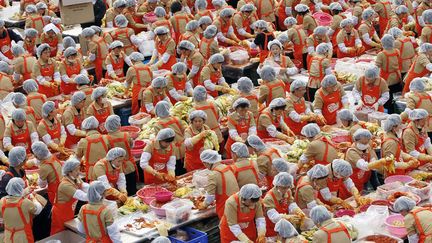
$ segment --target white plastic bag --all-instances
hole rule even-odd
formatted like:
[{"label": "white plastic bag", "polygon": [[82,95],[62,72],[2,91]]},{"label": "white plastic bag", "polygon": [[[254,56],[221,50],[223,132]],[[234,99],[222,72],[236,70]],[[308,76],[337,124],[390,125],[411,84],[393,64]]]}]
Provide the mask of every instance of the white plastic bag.
[{"label": "white plastic bag", "polygon": [[139,45],[139,50],[145,57],[149,57],[152,56],[153,52],[155,48],[155,44],[154,40],[143,40],[141,43],[140,47]]}]

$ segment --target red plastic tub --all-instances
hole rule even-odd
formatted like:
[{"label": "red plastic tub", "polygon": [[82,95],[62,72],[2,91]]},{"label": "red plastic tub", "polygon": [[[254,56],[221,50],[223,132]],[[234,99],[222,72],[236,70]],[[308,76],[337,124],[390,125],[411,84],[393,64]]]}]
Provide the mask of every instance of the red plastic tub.
[{"label": "red plastic tub", "polygon": [[157,21],[157,16],[152,12],[150,12],[146,14],[143,17],[143,21],[147,23],[153,23]]},{"label": "red plastic tub", "polygon": [[155,195],[156,201],[162,203],[171,201],[173,196],[173,193],[169,191],[158,191],[160,192],[156,192]]},{"label": "red plastic tub", "polygon": [[128,132],[130,135],[132,139],[136,139],[138,136],[141,130],[140,128],[133,126],[122,126],[120,129],[120,131],[124,132]]},{"label": "red plastic tub", "polygon": [[136,140],[135,139],[134,144],[132,149],[142,149],[146,146],[146,142],[142,140]]},{"label": "red plastic tub", "polygon": [[335,212],[335,217],[341,217],[346,215],[352,217],[356,214],[355,213],[353,210],[342,209]]},{"label": "red plastic tub", "polygon": [[318,12],[314,14],[313,15],[314,19],[317,21],[318,25],[323,26],[329,26],[331,24],[333,17],[330,15],[326,13],[322,12]]},{"label": "red plastic tub", "polygon": [[149,205],[151,202],[151,201],[155,199],[155,196],[157,192],[164,192],[168,191],[167,189],[157,186],[147,186],[141,189],[137,192],[137,196],[141,199],[147,204]]}]

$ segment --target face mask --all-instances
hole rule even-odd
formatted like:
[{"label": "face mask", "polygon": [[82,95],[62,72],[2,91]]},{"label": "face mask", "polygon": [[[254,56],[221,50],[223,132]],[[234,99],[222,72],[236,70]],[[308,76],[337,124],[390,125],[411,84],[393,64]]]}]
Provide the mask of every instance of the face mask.
[{"label": "face mask", "polygon": [[358,149],[363,151],[367,149],[369,146],[369,144],[365,144],[357,143],[356,145]]}]

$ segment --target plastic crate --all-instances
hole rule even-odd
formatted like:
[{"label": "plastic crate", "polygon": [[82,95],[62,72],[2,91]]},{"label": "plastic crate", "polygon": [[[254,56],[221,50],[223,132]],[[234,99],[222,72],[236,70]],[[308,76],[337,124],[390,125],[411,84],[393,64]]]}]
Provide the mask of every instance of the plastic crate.
[{"label": "plastic crate", "polygon": [[121,125],[124,126],[129,126],[129,118],[132,114],[132,112],[131,107],[123,107],[125,108],[121,108],[115,113],[120,117],[121,121]]},{"label": "plastic crate", "polygon": [[173,236],[168,236],[168,237],[172,243],[208,243],[208,239],[207,234],[201,231],[197,230],[193,228],[188,227],[184,227],[179,229],[184,231],[188,234],[189,238],[189,241],[184,241],[177,239]]}]

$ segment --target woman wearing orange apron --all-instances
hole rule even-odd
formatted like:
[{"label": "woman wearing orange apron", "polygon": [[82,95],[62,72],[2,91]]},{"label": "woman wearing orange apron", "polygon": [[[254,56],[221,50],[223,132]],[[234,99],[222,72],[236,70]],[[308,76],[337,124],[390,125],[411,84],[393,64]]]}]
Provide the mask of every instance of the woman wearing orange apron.
[{"label": "woman wearing orange apron", "polygon": [[219,16],[213,23],[218,29],[217,39],[219,43],[220,46],[225,47],[237,45],[240,41],[240,39],[236,36],[232,22],[232,16],[234,15],[235,11],[231,8],[227,7],[220,11]]},{"label": "woman wearing orange apron", "polygon": [[213,25],[210,25],[205,29],[203,33],[203,37],[202,37],[198,47],[200,52],[203,56],[204,60],[208,60],[211,56],[217,53],[219,53],[219,49],[218,42],[215,38],[218,32],[217,27]]},{"label": "woman wearing orange apron", "polygon": [[365,51],[369,50],[373,48],[379,48],[381,47],[379,38],[376,32],[374,25],[374,21],[376,13],[371,9],[365,9],[362,15],[363,23],[361,23],[358,29],[359,34],[361,38],[364,48],[365,46]]},{"label": "woman wearing orange apron", "polygon": [[[265,238],[266,229],[265,228],[265,219],[263,213],[262,205],[259,201],[262,193],[258,186],[253,184],[247,184],[241,188],[239,192],[230,196],[226,202],[226,209],[221,220],[220,228],[221,242],[224,243],[229,243],[233,241],[251,242],[262,242]],[[233,217],[232,215],[237,215],[237,217]]]},{"label": "woman wearing orange apron", "polygon": [[268,23],[262,20],[259,20],[254,23],[256,36],[250,48],[254,48],[259,47],[260,51],[259,53],[260,63],[263,63],[268,54],[269,54],[268,45],[269,42],[275,39],[273,32],[269,32],[268,25]]},{"label": "woman wearing orange apron", "polygon": [[292,2],[288,0],[284,0],[280,1],[277,7],[277,11],[276,13],[277,17],[278,29],[282,30],[286,30],[287,29],[284,24],[284,20],[288,17],[293,15],[292,10],[293,6],[296,6],[300,1],[296,2],[298,3],[293,3],[297,1],[294,1]]},{"label": "woman wearing orange apron", "polygon": [[92,94],[91,97],[93,101],[91,104],[87,109],[87,115],[89,116],[93,116],[98,120],[99,124],[99,126],[98,131],[102,133],[106,133],[106,130],[104,125],[106,120],[108,116],[114,114],[113,109],[113,108],[110,102],[106,100],[107,89],[104,87],[99,87],[95,89],[94,89]]},{"label": "woman wearing orange apron", "polygon": [[40,121],[42,118],[42,113],[41,108],[42,106],[47,100],[46,96],[42,94],[38,93],[38,85],[35,80],[31,79],[24,81],[23,86],[23,88],[27,95],[27,106],[32,107],[35,112],[36,120],[36,121]]},{"label": "woman wearing orange apron", "polygon": [[309,108],[307,108],[304,97],[304,95],[306,92],[306,83],[300,80],[294,80],[290,88],[290,93],[287,98],[287,108],[286,115],[284,120],[287,125],[296,135],[300,135],[303,127],[307,125],[308,121],[313,121],[313,116],[310,116],[313,114]]},{"label": "woman wearing orange apron", "polygon": [[384,108],[383,106],[389,98],[389,91],[388,86],[385,80],[378,76],[380,71],[376,66],[367,69],[364,76],[360,77],[356,83],[353,91],[353,95],[356,101],[360,103],[361,101],[361,106],[358,107],[357,110],[365,109],[369,111],[370,110],[374,110],[384,112]]},{"label": "woman wearing orange apron", "polygon": [[39,93],[46,95],[49,98],[55,96],[59,94],[59,84],[61,83],[60,79],[60,75],[58,71],[58,66],[55,60],[50,58],[51,52],[50,46],[45,43],[40,45],[37,49],[38,59],[37,63],[33,67],[33,78],[38,81],[39,85]]},{"label": "woman wearing orange apron", "polygon": [[205,169],[205,166],[199,157],[201,153],[204,149],[204,140],[210,133],[210,129],[205,123],[207,116],[205,112],[200,110],[194,110],[189,115],[190,125],[186,128],[185,133],[185,141],[184,141],[186,149],[185,152],[185,157],[184,161],[185,167],[188,172],[200,169]]},{"label": "woman wearing orange apron", "polygon": [[157,36],[155,38],[155,42],[156,50],[153,54],[151,59],[148,65],[151,65],[158,59],[157,63],[154,64],[157,69],[171,70],[172,66],[177,62],[176,59],[175,47],[176,45],[173,39],[168,35],[169,31],[166,27],[160,26],[155,29],[154,32]]},{"label": "woman wearing orange apron", "polygon": [[307,57],[307,51],[306,47],[307,45],[306,43],[307,35],[302,25],[295,25],[297,24],[297,20],[293,17],[288,17],[285,21],[284,23],[288,30],[287,32],[288,38],[293,44],[294,54],[293,52],[294,59],[301,62],[302,66],[306,69],[307,67],[306,63]]},{"label": "woman wearing orange apron", "polygon": [[14,57],[13,58],[12,48],[11,39],[9,35],[8,30],[2,26],[4,30],[2,32],[2,36],[4,32],[5,37],[4,38],[0,38],[0,46],[1,46],[0,50],[1,54],[7,58],[11,61],[12,61]]},{"label": "woman wearing orange apron", "polygon": [[63,177],[59,185],[52,211],[51,235],[55,234],[65,229],[64,222],[68,221],[73,219],[76,205],[78,200],[86,202],[88,198],[86,191],[88,190],[88,184],[83,182],[79,177],[80,167],[80,162],[74,158],[66,161],[63,166],[62,171]]},{"label": "woman wearing orange apron", "polygon": [[[216,212],[220,220],[224,214],[225,203],[230,196],[238,192],[239,190],[238,184],[230,166],[221,163],[221,157],[218,152],[213,150],[207,149],[202,152],[199,156],[200,159],[203,163],[206,168],[211,171],[209,175],[209,185],[205,187],[207,194],[203,206],[211,205],[216,200]],[[218,183],[219,176],[221,183]]]},{"label": "woman wearing orange apron", "polygon": [[111,210],[108,209],[102,202],[104,198],[105,191],[107,191],[106,185],[100,181],[95,181],[90,184],[88,191],[88,199],[89,203],[83,206],[80,210],[78,217],[80,226],[79,224],[78,229],[85,229],[81,233],[85,234],[88,242],[110,243],[115,242],[121,242],[121,238],[119,229],[116,222],[114,222],[114,216]]},{"label": "woman wearing orange apron", "polygon": [[[12,52],[14,57],[13,74],[13,79],[15,83],[15,86],[23,85],[21,84],[26,80],[31,79],[32,75],[32,68],[36,61],[35,57],[31,56],[31,54],[26,53],[25,49],[21,46],[19,45],[13,45],[12,48]],[[0,71],[0,76],[2,76],[7,73],[5,71]],[[3,89],[2,88],[3,91],[9,86],[1,85]],[[1,99],[5,98],[0,96]]]},{"label": "woman wearing orange apron", "polygon": [[60,32],[60,31],[54,24],[50,23],[44,27],[44,33],[42,33],[40,38],[42,43],[45,43],[49,45],[51,53],[50,52],[50,57],[55,57],[60,56],[63,50],[62,42],[62,38]]},{"label": "woman wearing orange apron", "polygon": [[60,121],[57,117],[57,112],[55,109],[55,104],[51,101],[47,101],[42,107],[42,113],[43,119],[39,123],[37,128],[39,135],[47,146],[53,151],[59,152],[65,154],[64,148],[67,135],[63,126]]},{"label": "woman wearing orange apron", "polygon": [[173,105],[179,101],[183,101],[188,100],[188,96],[191,96],[193,91],[192,86],[187,80],[187,73],[186,75],[187,68],[186,64],[182,62],[179,62],[172,66],[172,72],[167,75],[168,83],[167,87],[169,99]]},{"label": "woman wearing orange apron", "polygon": [[128,66],[132,66],[132,64],[129,58],[123,51],[123,43],[117,40],[111,43],[109,47],[111,51],[108,55],[105,62],[106,64],[107,72],[104,78],[117,80],[122,82],[125,78],[124,69],[125,62]]},{"label": "woman wearing orange apron", "polygon": [[24,37],[25,35],[23,47],[25,49],[26,53],[32,56],[36,56],[36,40],[38,36],[38,33],[36,29],[30,28],[26,28],[24,32]]},{"label": "woman wearing orange apron", "polygon": [[106,69],[105,62],[105,60],[108,54],[108,46],[104,38],[98,36],[92,28],[86,28],[82,30],[82,35],[88,42],[89,40],[89,48],[88,52],[89,60],[93,62],[95,69],[96,80],[99,80],[103,78],[103,74]]},{"label": "woman wearing orange apron", "polygon": [[85,115],[85,109],[84,109],[86,97],[85,93],[81,91],[76,91],[71,98],[71,105],[67,107],[62,116],[62,123],[66,130],[67,138],[65,144],[65,148],[71,148],[75,146],[79,142],[81,138],[85,137],[86,133],[81,129],[82,120],[83,122]]},{"label": "woman wearing orange apron", "polygon": [[409,92],[409,86],[412,80],[415,78],[428,76],[430,73],[432,69],[431,61],[432,57],[432,47],[429,43],[425,43],[420,46],[417,57],[414,58],[414,61],[411,66],[404,80],[403,94]]},{"label": "woman wearing orange apron", "polygon": [[173,150],[173,142],[175,138],[175,132],[170,128],[164,128],[157,133],[156,139],[153,140],[148,144],[146,146],[140,160],[140,166],[144,171],[144,179],[145,184],[161,184],[166,181],[170,181],[175,180],[175,171],[176,157]]},{"label": "woman wearing orange apron", "polygon": [[82,73],[87,75],[87,73],[80,62],[78,58],[78,52],[74,47],[70,47],[65,50],[63,54],[65,58],[60,65],[60,73],[62,76],[62,81],[60,87],[61,92],[65,95],[73,94],[77,89],[77,84],[73,81],[76,76]]},{"label": "woman wearing orange apron", "polygon": [[62,178],[62,163],[53,155],[49,151],[48,147],[42,142],[39,141],[32,144],[31,148],[34,155],[36,159],[40,160],[39,173],[40,178],[38,183],[40,187],[45,187],[47,184],[47,192],[49,201],[54,204],[57,192],[58,187]]},{"label": "woman wearing orange apron", "polygon": [[319,229],[315,235],[314,233],[313,240],[315,242],[325,242],[329,243],[346,242],[352,242],[352,238],[345,223],[332,219],[332,214],[328,211],[326,207],[322,205],[313,208],[310,212],[311,218],[314,223]]},{"label": "woman wearing orange apron", "polygon": [[226,158],[231,160],[231,145],[235,142],[245,142],[249,135],[255,135],[256,131],[255,120],[253,114],[249,111],[250,107],[250,103],[247,99],[243,98],[238,98],[231,107],[235,110],[228,115],[228,123],[227,125],[229,130],[229,134],[228,139],[225,145]]},{"label": "woman wearing orange apron", "polygon": [[199,81],[201,74],[201,72],[206,62],[202,54],[199,52],[198,45],[195,45],[189,41],[181,41],[178,46],[178,49],[181,55],[180,60],[184,62],[189,70],[189,74],[187,75],[187,79],[188,81],[192,80],[191,86],[192,84],[195,88],[198,84],[199,86]]},{"label": "woman wearing orange apron", "polygon": [[378,0],[374,5],[373,7],[375,11],[378,15],[379,19],[379,23],[380,37],[383,37],[385,33],[385,30],[390,20],[391,15],[393,11],[392,10],[391,6],[391,2],[390,2],[386,0]]},{"label": "woman wearing orange apron", "polygon": [[237,37],[241,40],[249,39],[250,38],[254,38],[253,32],[251,27],[254,22],[258,20],[258,18],[254,12],[255,8],[253,4],[246,4],[241,7],[240,11],[234,14],[233,21],[234,32]]},{"label": "woman wearing orange apron", "polygon": [[145,89],[142,95],[143,97],[141,107],[141,112],[144,112],[150,114],[153,118],[155,114],[155,112],[154,108],[159,101],[165,100],[165,101],[169,102],[169,98],[167,94],[167,79],[164,77],[158,77],[154,79],[153,78],[151,85]]},{"label": "woman wearing orange apron", "polygon": [[336,37],[337,46],[336,53],[338,58],[349,57],[355,57],[361,55],[364,51],[365,48],[362,45],[361,40],[359,36],[358,31],[353,28],[353,24],[351,19],[345,19],[341,21],[340,27],[342,28]]},{"label": "woman wearing orange apron", "polygon": [[200,84],[203,84],[206,89],[208,94],[214,98],[218,97],[218,92],[227,93],[230,91],[230,88],[222,74],[222,65],[225,59],[222,54],[217,53],[211,56],[209,60],[207,65],[205,65],[200,75]]},{"label": "woman wearing orange apron", "polygon": [[269,107],[265,108],[260,115],[257,122],[257,134],[261,139],[270,138],[277,138],[288,142],[288,141],[292,142],[289,135],[293,135],[293,132],[289,128],[283,121],[283,114],[286,108],[286,103],[284,98],[276,98],[270,103]]},{"label": "woman wearing orange apron", "polygon": [[38,141],[39,137],[34,126],[31,122],[26,120],[27,118],[24,110],[20,109],[15,109],[12,114],[12,122],[9,123],[5,130],[3,139],[4,149],[10,151],[13,147],[17,146],[21,146],[25,147],[28,154],[32,153],[31,152],[31,144]]},{"label": "woman wearing orange apron", "polygon": [[346,96],[344,91],[334,75],[326,75],[321,83],[321,88],[317,91],[315,95],[314,108],[314,112],[320,116],[320,120],[328,125],[332,125],[336,123],[337,112],[345,106],[349,105],[349,102]]}]

